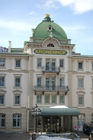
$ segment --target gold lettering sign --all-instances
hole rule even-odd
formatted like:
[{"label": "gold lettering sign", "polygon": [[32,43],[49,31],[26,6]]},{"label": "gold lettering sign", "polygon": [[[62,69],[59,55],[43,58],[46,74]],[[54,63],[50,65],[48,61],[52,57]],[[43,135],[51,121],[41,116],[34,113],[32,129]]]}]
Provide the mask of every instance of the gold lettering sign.
[{"label": "gold lettering sign", "polygon": [[34,50],[34,53],[38,54],[42,54],[55,55],[66,55],[67,53],[67,51],[65,50],[49,50],[41,49],[38,49]]}]

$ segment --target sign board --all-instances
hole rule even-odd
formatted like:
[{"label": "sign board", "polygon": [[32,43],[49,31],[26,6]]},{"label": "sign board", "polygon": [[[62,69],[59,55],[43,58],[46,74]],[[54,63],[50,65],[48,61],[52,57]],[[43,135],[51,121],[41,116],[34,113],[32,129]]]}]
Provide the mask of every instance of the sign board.
[{"label": "sign board", "polygon": [[66,55],[67,53],[67,51],[65,50],[52,50],[40,49],[36,49],[35,48],[34,53],[39,54],[54,55]]}]

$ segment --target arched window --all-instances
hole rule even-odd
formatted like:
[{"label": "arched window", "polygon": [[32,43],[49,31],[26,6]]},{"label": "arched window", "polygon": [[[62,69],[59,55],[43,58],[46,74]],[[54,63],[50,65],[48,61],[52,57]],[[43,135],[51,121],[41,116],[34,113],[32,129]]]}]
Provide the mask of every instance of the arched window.
[{"label": "arched window", "polygon": [[54,47],[54,44],[50,43],[46,46],[49,47]]}]

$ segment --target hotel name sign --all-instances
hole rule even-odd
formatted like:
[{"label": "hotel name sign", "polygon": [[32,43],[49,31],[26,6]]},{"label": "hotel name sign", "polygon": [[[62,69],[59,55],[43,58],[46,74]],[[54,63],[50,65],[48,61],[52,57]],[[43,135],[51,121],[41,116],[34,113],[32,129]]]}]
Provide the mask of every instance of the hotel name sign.
[{"label": "hotel name sign", "polygon": [[67,53],[67,51],[65,50],[52,50],[40,49],[36,49],[35,48],[34,53],[39,54],[54,55],[66,55]]}]

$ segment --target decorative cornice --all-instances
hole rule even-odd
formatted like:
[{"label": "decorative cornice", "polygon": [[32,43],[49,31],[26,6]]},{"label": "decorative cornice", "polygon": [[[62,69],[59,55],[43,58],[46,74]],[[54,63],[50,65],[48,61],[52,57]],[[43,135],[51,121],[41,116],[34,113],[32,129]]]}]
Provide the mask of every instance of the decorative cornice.
[{"label": "decorative cornice", "polygon": [[18,89],[14,89],[13,92],[15,94],[21,94],[22,92],[22,90]]},{"label": "decorative cornice", "polygon": [[0,87],[0,94],[5,94],[6,93],[6,89]]},{"label": "decorative cornice", "polygon": [[79,95],[84,95],[85,93],[85,91],[80,90],[75,92]]},{"label": "decorative cornice", "polygon": [[28,73],[29,71],[30,70],[25,70],[19,69],[21,70],[16,69],[12,70],[14,69],[0,69],[0,72],[4,73],[3,72],[13,73],[17,72],[18,73]]},{"label": "decorative cornice", "polygon": [[92,60],[93,62],[93,56],[86,56],[80,55],[76,56],[78,55],[74,56],[72,54],[72,60],[84,60],[82,61],[87,60],[87,61]]}]

